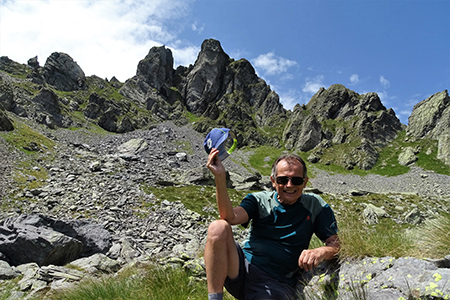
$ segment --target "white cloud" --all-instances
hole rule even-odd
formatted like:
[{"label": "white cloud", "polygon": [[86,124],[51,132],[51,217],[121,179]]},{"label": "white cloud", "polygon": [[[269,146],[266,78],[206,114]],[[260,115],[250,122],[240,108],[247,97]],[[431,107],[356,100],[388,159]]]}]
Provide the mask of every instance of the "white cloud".
[{"label": "white cloud", "polygon": [[360,79],[359,80],[359,75],[357,74],[352,74],[350,77],[350,81],[352,85],[356,84],[358,83]]},{"label": "white cloud", "polygon": [[381,77],[380,75],[380,84],[381,84],[383,88],[389,88],[390,86],[390,81],[388,80],[382,75]]},{"label": "white cloud", "polygon": [[290,60],[277,56],[272,52],[268,53],[259,55],[256,59],[253,60],[253,64],[256,69],[260,69],[267,75],[275,75],[287,72],[290,67],[297,65],[297,62]]},{"label": "white cloud", "polygon": [[385,107],[390,107],[388,106],[389,102],[389,97],[386,91],[381,91],[383,92],[377,92],[378,95],[382,103]]},{"label": "white cloud", "polygon": [[191,24],[191,27],[192,31],[197,32],[199,34],[201,34],[202,33],[204,29],[204,25],[200,26],[199,27],[198,22],[193,22],[195,23]]},{"label": "white cloud", "polygon": [[311,94],[315,94],[321,87],[324,87],[323,80],[324,80],[324,76],[323,75],[319,75],[312,79],[308,78],[307,78],[305,82],[305,84],[302,90],[303,92]]},{"label": "white cloud", "polygon": [[[123,81],[135,75],[137,64],[147,54],[151,47],[165,44],[169,48],[172,43],[176,43],[176,30],[171,30],[165,24],[183,16],[184,9],[193,1],[179,0],[154,0],[150,1],[142,0],[75,1],[39,0],[14,0],[6,2],[2,1],[0,24],[1,31],[0,54],[8,57],[20,63],[26,63],[28,59],[37,55],[41,66],[52,52],[64,52],[70,55],[80,66],[88,76],[93,74],[103,77],[109,77],[116,76],[119,80]],[[176,51],[182,51],[177,60],[184,63],[192,53],[191,45],[178,44]],[[195,55],[191,64],[195,61]]]},{"label": "white cloud", "polygon": [[285,109],[292,110],[294,106],[302,100],[302,98],[300,94],[297,90],[293,89],[291,89],[286,92],[280,92],[279,95],[280,99],[280,103],[282,104]]},{"label": "white cloud", "polygon": [[195,61],[200,51],[200,47],[194,46],[189,46],[185,47],[182,47],[173,49],[171,48],[174,59],[174,68],[176,68],[181,65],[184,66],[189,66],[190,64],[194,64]]}]

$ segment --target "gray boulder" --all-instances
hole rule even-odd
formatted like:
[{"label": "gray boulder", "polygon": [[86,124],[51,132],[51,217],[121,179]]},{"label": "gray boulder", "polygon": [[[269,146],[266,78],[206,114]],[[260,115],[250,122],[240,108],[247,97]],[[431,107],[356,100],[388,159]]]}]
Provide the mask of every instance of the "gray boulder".
[{"label": "gray boulder", "polygon": [[417,152],[414,148],[410,147],[406,147],[399,155],[398,160],[399,164],[405,166],[409,165],[413,163],[418,159],[416,155],[417,153]]},{"label": "gray boulder", "polygon": [[368,203],[370,204],[364,204],[365,208],[362,214],[363,219],[364,223],[371,225],[379,223],[378,222],[379,218],[385,217],[384,218],[388,217],[388,215],[384,209],[382,208],[376,207],[375,205]]},{"label": "gray boulder", "polygon": [[86,87],[86,80],[85,75],[83,71],[77,63],[67,54],[59,52],[53,52],[47,59],[42,71],[42,74],[45,79],[46,83],[52,85],[58,90],[67,91],[84,90]]},{"label": "gray boulder", "polygon": [[15,266],[26,263],[35,262],[40,266],[52,264],[59,265],[63,265],[75,259],[80,255],[82,247],[82,243],[75,239],[64,235],[51,229],[36,226],[40,221],[36,215],[30,218],[18,219],[7,219],[1,226],[2,236],[0,246],[0,252],[6,256],[11,265]]},{"label": "gray boulder", "polygon": [[303,274],[297,287],[298,291],[303,295],[303,299],[331,299],[344,300],[361,299],[384,300],[413,299],[447,299],[450,295],[450,269],[438,267],[435,263],[410,257],[404,257],[396,259],[392,257],[368,257],[363,259],[347,259],[339,264],[333,261],[321,263],[318,268]]},{"label": "gray boulder", "polygon": [[112,244],[110,234],[100,226],[84,221],[77,220],[67,221],[58,220],[40,215],[19,215],[21,216],[9,218],[0,223],[0,252],[8,259],[11,264],[15,266],[26,263],[35,262],[39,265],[63,265],[77,258],[91,255],[95,253],[106,253]]}]

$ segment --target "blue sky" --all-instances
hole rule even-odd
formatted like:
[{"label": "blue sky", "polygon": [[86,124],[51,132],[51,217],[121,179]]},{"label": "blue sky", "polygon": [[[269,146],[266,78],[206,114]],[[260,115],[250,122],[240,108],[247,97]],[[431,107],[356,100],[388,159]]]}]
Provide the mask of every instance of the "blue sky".
[{"label": "blue sky", "polygon": [[28,59],[37,55],[41,66],[52,52],[66,52],[77,62],[88,76],[95,75],[109,79],[114,76],[123,81],[135,75],[137,64],[153,46],[164,45],[172,50],[176,66],[194,64],[203,40],[210,38],[218,39],[226,53],[236,60],[244,58],[250,61],[259,75],[278,93],[285,108],[290,109],[297,103],[307,103],[318,89],[339,83],[359,93],[377,92],[386,108],[392,108],[405,125],[414,105],[434,94],[450,88],[450,0],[353,0],[349,1],[301,0],[110,0],[85,1],[75,0],[0,0],[0,56],[6,56],[20,63],[26,63]]}]

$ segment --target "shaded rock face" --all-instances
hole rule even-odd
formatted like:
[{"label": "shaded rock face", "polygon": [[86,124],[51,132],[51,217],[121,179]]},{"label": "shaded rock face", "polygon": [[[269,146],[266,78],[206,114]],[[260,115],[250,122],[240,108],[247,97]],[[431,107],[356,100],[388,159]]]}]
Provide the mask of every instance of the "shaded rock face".
[{"label": "shaded rock face", "polygon": [[65,91],[69,91],[82,90],[86,88],[85,75],[83,71],[77,63],[67,54],[58,52],[55,52],[50,55],[45,64],[42,71],[43,76],[46,82],[59,90]]},{"label": "shaded rock face", "polygon": [[63,121],[64,117],[61,113],[58,96],[50,89],[44,88],[32,99],[33,104],[34,104],[28,115],[37,120],[39,123],[47,125],[49,128],[64,127],[68,127],[63,125]]},{"label": "shaded rock face", "polygon": [[166,89],[160,89],[164,86],[171,86],[172,81],[174,72],[173,67],[173,58],[171,50],[166,48],[164,46],[160,47],[153,47],[149,52],[145,58],[139,62],[137,69],[136,76],[142,76],[147,83],[158,90],[167,97],[168,95]]},{"label": "shaded rock face", "polygon": [[420,138],[428,137],[427,138],[437,139],[450,128],[450,98],[446,89],[433,95],[414,106],[411,116],[409,118],[409,123],[406,132],[408,136]]},{"label": "shaded rock face", "polygon": [[11,131],[15,128],[14,127],[12,123],[9,119],[5,112],[5,111],[2,105],[0,103],[0,131]]}]

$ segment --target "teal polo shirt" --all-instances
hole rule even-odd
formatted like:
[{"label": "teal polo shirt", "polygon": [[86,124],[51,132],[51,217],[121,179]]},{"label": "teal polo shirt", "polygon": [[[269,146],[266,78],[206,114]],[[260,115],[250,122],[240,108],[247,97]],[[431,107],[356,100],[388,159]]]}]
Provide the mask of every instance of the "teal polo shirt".
[{"label": "teal polo shirt", "polygon": [[[334,214],[330,206],[319,196],[315,194],[303,193],[297,202],[291,205],[283,205],[277,200],[277,191],[264,191],[246,195],[240,204],[246,211],[251,222],[249,233],[241,246],[248,262],[255,265],[281,282],[295,285],[296,281],[294,275],[298,270],[298,260],[302,251],[308,248],[313,232],[323,241],[333,235],[337,234],[338,230]],[[248,223],[243,225],[247,227]]]}]

